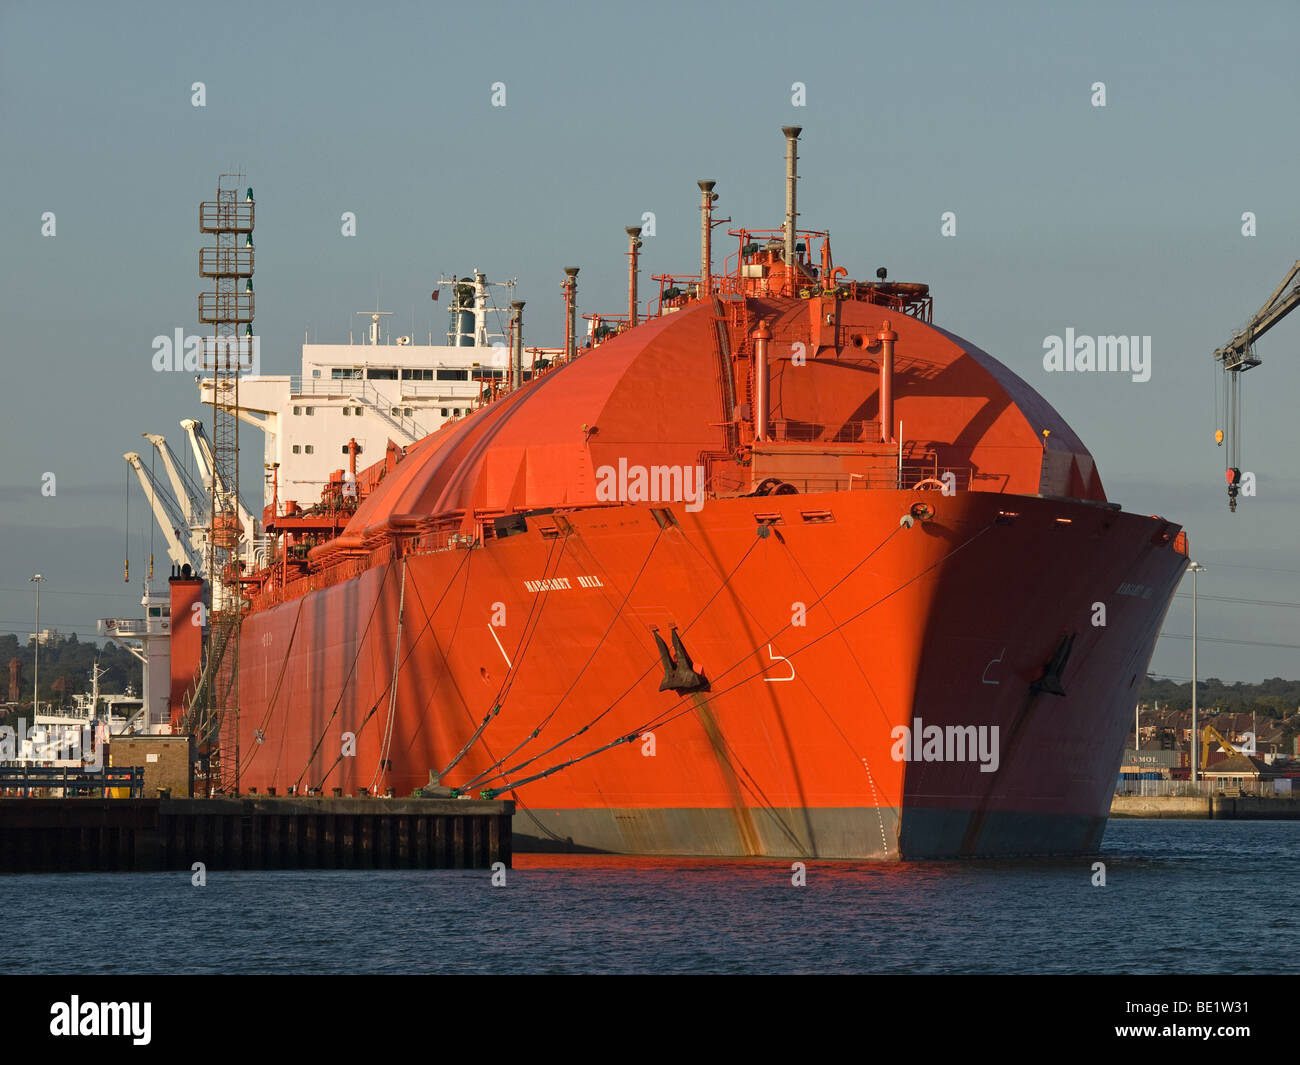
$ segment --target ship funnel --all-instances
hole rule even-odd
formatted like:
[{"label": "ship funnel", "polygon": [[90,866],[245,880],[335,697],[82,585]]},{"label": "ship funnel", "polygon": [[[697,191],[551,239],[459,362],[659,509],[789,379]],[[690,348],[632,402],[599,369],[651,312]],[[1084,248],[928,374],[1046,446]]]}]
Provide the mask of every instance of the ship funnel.
[{"label": "ship funnel", "polygon": [[626,232],[629,238],[629,325],[634,328],[638,323],[638,304],[637,293],[638,271],[638,251],[642,243],[640,239],[641,226],[626,227]]},{"label": "ship funnel", "polygon": [[701,180],[697,182],[701,192],[701,267],[700,271],[701,281],[699,295],[701,299],[711,293],[711,210],[713,202],[719,197],[712,191],[716,183],[712,180]]},{"label": "ship funnel", "polygon": [[576,280],[580,267],[565,267],[566,280],[563,284],[565,291],[566,315],[566,361],[572,361],[576,355]]},{"label": "ship funnel", "polygon": [[523,352],[522,329],[524,301],[512,301],[510,305],[511,309],[512,363],[512,389],[518,390],[522,384],[522,356]]},{"label": "ship funnel", "polygon": [[788,276],[793,287],[794,281],[797,209],[796,187],[797,183],[797,143],[802,127],[788,126],[782,130],[786,138],[786,209],[784,229],[784,258]]}]

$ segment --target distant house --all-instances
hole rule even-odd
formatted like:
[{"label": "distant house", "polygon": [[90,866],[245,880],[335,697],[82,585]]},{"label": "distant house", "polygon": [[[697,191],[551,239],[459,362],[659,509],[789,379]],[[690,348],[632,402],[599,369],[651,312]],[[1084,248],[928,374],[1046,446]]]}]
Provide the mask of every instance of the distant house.
[{"label": "distant house", "polygon": [[1281,725],[1270,723],[1267,725],[1261,724],[1256,739],[1256,753],[1260,755],[1288,754],[1285,729]]},{"label": "distant house", "polygon": [[1213,764],[1200,772],[1204,779],[1222,786],[1233,787],[1248,783],[1275,779],[1280,775],[1274,768],[1258,758],[1238,753]]}]

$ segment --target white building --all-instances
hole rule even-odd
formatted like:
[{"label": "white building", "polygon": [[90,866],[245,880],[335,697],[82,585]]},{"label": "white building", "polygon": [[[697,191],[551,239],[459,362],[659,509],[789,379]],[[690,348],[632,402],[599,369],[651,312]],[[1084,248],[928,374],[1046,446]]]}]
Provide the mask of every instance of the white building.
[{"label": "white building", "polygon": [[[388,440],[403,448],[477,407],[485,385],[510,383],[509,350],[505,313],[490,305],[491,287],[513,288],[513,281],[494,286],[477,270],[472,278],[438,282],[451,291],[447,344],[416,344],[410,336],[388,336],[381,321],[387,312],[364,312],[371,320],[365,344],[303,344],[300,374],[246,376],[239,381],[240,419],[265,433],[264,461],[268,468],[275,464],[279,501],[294,500],[306,507],[317,502],[332,472],[348,467],[347,442],[354,437],[361,449],[358,470],[382,459]],[[211,380],[200,383],[204,403],[212,402]],[[268,476],[263,505],[272,502],[272,485]],[[531,357],[525,357],[524,377],[531,377]]]}]

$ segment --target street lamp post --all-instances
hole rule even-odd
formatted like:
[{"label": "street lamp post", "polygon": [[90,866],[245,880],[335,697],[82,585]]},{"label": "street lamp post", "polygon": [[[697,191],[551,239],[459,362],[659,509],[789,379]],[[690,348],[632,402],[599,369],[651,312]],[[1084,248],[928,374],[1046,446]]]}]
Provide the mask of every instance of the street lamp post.
[{"label": "street lamp post", "polygon": [[1199,782],[1198,761],[1198,712],[1197,689],[1198,669],[1197,662],[1198,630],[1197,625],[1198,615],[1197,611],[1198,601],[1197,594],[1199,573],[1207,568],[1193,561],[1189,567],[1193,573],[1193,587],[1192,680],[1192,713],[1190,767],[1190,779],[1193,784]]},{"label": "street lamp post", "polygon": [[39,675],[39,648],[41,635],[39,617],[40,585],[47,580],[38,573],[29,579],[34,583],[36,588],[36,628],[34,653],[33,708],[33,728],[38,707]]}]

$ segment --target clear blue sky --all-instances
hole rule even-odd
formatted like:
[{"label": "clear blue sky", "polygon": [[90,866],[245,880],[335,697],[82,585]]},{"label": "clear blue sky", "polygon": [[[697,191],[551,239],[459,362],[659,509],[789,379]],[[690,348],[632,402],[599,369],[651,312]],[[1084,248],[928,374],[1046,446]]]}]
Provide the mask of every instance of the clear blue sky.
[{"label": "clear blue sky", "polygon": [[[2,412],[0,496],[0,631],[31,631],[30,574],[43,571],[42,623],[89,632],[98,616],[136,613],[147,538],[143,498],[133,489],[132,584],[122,583],[125,450],[143,450],[145,429],[180,441],[179,419],[202,415],[191,375],[152,372],[152,337],[197,328],[197,209],[222,171],[240,166],[257,193],[257,323],[266,371],[292,372],[303,337],[345,342],[356,312],[380,300],[404,332],[443,328],[427,297],[439,271],[518,277],[531,343],[562,341],[561,266],[579,263],[582,310],[621,309],[626,226],[655,211],[657,234],[644,249],[648,272],[696,269],[698,177],[717,179],[721,211],[754,227],[778,226],[783,206],[781,124],[802,124],[802,222],[832,231],[838,260],[863,277],[885,264],[893,277],[932,284],[936,322],[994,353],[1041,391],[1092,448],[1111,499],[1186,523],[1207,595],[1300,603],[1299,314],[1259,345],[1265,364],[1247,374],[1244,466],[1259,477],[1259,496],[1228,515],[1214,428],[1212,353],[1260,304],[1300,254],[1295,102],[1300,95],[1300,11],[1294,3],[856,4],[561,3],[553,4],[22,3],[0,2]],[[1203,643],[1201,673],[1231,680],[1299,675],[1300,610],[1204,600],[1202,635],[1292,647]],[[1043,373],[1042,339],[1071,327],[1078,333],[1151,335],[1152,380]],[[1162,638],[1152,670],[1189,676],[1190,641]],[[1167,631],[1190,633],[1190,605],[1178,598]],[[357,213],[357,237],[340,236],[341,212]],[[939,236],[942,212],[957,212],[957,236]],[[1242,212],[1256,212],[1258,236],[1241,236]],[[39,494],[44,471],[57,474],[57,497]],[[506,83],[507,107],[491,107],[492,83]],[[193,82],[206,83],[206,108],[190,105]],[[41,215],[55,212],[57,236],[41,237]],[[1107,107],[1090,106],[1095,81],[1106,83]],[[791,106],[794,81],[807,84],[807,106]]]}]

